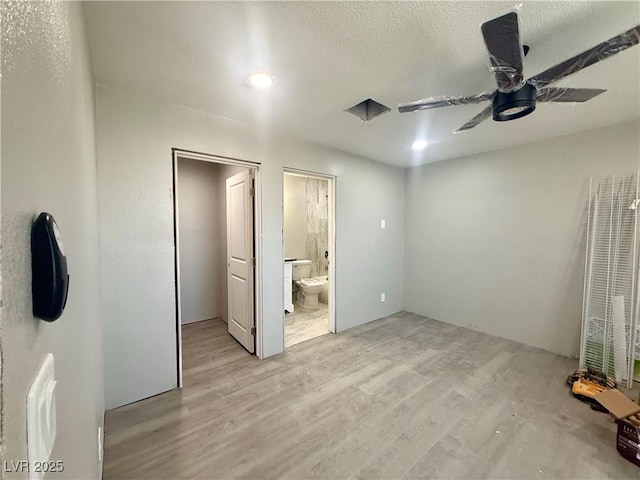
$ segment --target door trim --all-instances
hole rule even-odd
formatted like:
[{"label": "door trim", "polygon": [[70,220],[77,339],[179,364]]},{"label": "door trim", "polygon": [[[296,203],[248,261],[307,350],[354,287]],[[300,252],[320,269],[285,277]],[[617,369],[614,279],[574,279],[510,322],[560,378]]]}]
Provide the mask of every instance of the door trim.
[{"label": "door trim", "polygon": [[[331,333],[337,333],[336,320],[336,216],[336,186],[337,176],[294,168],[284,167],[283,174],[289,174],[320,179],[328,181],[328,210],[329,215],[328,226],[329,265],[328,276],[334,280],[329,282],[329,329]],[[283,256],[284,254],[284,234],[282,238],[283,244]],[[284,308],[283,310],[283,331],[284,329]],[[284,225],[284,210],[283,212],[283,227]],[[281,276],[284,277],[284,270]],[[284,269],[284,261],[282,269]]]},{"label": "door trim", "polygon": [[254,243],[256,263],[254,285],[254,308],[256,332],[255,343],[255,349],[257,358],[263,358],[263,268],[262,235],[262,185],[261,164],[256,162],[176,148],[172,148],[172,183],[174,250],[175,293],[176,315],[177,387],[182,388],[183,381],[182,366],[182,345],[181,322],[180,287],[179,234],[179,213],[177,180],[178,166],[178,158],[198,160],[214,163],[240,166],[253,169],[255,173],[255,193],[253,206],[255,210],[254,221]]}]

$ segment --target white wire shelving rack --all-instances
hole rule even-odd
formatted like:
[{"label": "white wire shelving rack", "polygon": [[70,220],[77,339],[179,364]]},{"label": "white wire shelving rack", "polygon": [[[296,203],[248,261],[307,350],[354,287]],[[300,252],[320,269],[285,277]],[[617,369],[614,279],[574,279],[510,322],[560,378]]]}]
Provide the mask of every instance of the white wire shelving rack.
[{"label": "white wire shelving rack", "polygon": [[633,385],[635,360],[640,360],[640,335],[638,317],[640,298],[638,294],[638,223],[637,214],[640,203],[638,192],[638,173],[631,175],[617,177],[613,175],[603,179],[590,179],[590,190],[588,214],[580,362],[581,368],[594,367],[615,378],[618,383],[625,383],[629,389]]}]

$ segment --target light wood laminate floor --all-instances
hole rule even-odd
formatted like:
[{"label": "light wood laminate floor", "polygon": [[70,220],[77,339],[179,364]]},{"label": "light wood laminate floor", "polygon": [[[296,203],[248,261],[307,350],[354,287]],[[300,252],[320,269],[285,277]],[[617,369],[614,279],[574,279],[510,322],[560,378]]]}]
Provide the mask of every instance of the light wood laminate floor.
[{"label": "light wood laminate floor", "polygon": [[323,478],[327,479],[358,478],[640,478],[639,469],[619,456],[615,449],[615,426],[608,417],[571,398],[564,378],[576,365],[576,361],[509,341],[403,312],[336,335],[327,335],[290,347],[287,352],[262,361],[250,355],[227,334],[226,325],[220,319],[184,326],[184,388],[107,412],[104,478]]},{"label": "light wood laminate floor", "polygon": [[323,335],[330,333],[329,326],[329,313],[327,304],[320,303],[318,309],[310,311],[303,309],[296,304],[294,308],[294,312],[285,314],[285,348],[317,337]]}]

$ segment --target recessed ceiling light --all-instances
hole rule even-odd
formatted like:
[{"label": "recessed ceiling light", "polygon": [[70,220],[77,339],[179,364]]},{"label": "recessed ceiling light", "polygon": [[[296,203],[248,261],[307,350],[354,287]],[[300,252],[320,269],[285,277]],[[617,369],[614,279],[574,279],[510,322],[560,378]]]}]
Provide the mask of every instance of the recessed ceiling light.
[{"label": "recessed ceiling light", "polygon": [[269,88],[273,83],[273,78],[268,74],[264,72],[253,72],[248,76],[247,83],[249,87],[260,90]]},{"label": "recessed ceiling light", "polygon": [[426,148],[428,144],[427,141],[423,140],[417,140],[412,143],[412,149],[417,151],[422,150]]}]

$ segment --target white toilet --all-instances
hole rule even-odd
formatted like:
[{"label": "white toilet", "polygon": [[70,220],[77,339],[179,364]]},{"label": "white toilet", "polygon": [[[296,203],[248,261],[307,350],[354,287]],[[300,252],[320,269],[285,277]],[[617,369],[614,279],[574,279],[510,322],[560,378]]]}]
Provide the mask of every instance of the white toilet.
[{"label": "white toilet", "polygon": [[313,310],[317,309],[319,304],[318,294],[322,291],[324,283],[321,281],[310,278],[311,274],[311,260],[297,260],[292,262],[292,279],[298,287],[297,299],[296,303],[304,309]]}]

